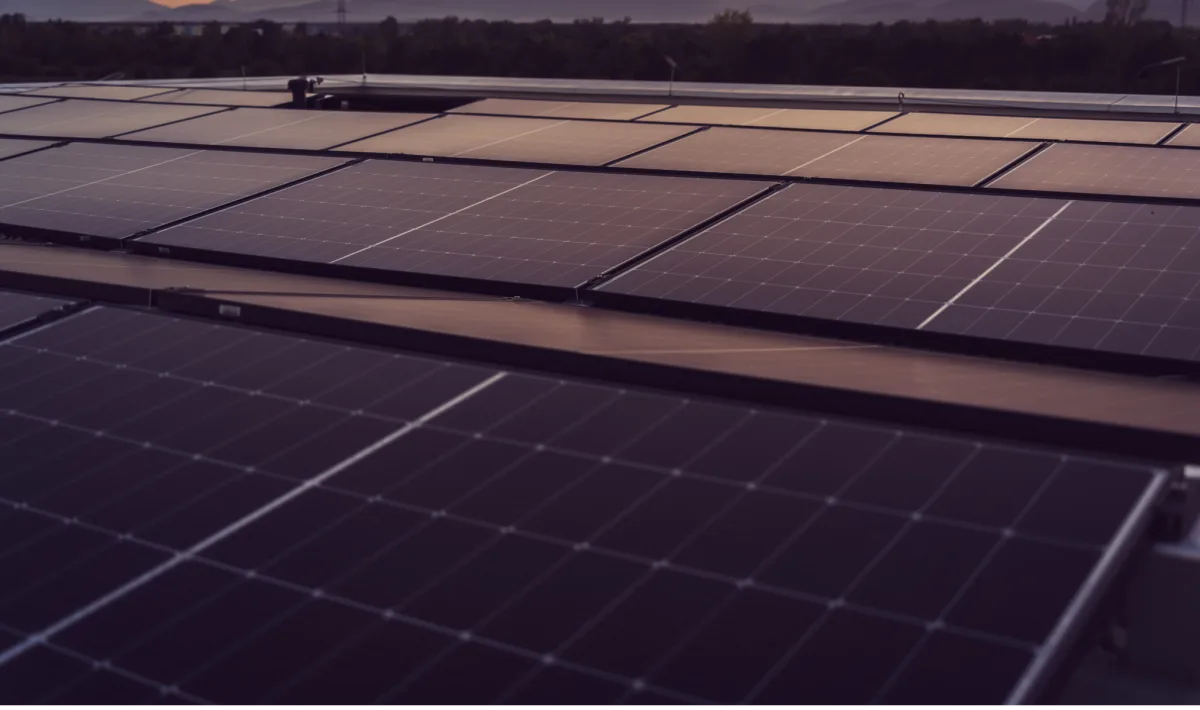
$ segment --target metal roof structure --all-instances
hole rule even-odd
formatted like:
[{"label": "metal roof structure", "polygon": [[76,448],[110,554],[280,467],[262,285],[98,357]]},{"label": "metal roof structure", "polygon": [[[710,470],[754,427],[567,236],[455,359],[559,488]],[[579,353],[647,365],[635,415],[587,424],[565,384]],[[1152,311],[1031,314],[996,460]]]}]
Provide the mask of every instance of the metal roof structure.
[{"label": "metal roof structure", "polygon": [[285,84],[277,78],[0,86],[0,576],[16,582],[0,596],[0,702],[893,703],[1091,701],[1110,691],[1095,678],[1108,656],[1186,685],[1200,678],[1188,631],[1199,627],[1200,547],[1193,531],[1200,502],[1200,154],[1189,140],[1197,98],[1154,97],[433,77],[330,77],[307,110],[272,108]]}]

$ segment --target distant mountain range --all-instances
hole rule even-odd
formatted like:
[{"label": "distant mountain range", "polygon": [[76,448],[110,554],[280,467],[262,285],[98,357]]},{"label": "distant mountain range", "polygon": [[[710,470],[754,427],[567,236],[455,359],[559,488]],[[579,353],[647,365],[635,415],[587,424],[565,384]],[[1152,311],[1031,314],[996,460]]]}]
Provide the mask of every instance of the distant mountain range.
[{"label": "distant mountain range", "polygon": [[[699,22],[726,8],[749,10],[760,22],[857,23],[970,19],[1024,19],[1037,22],[1059,23],[1074,17],[1083,20],[1100,20],[1104,14],[1104,0],[348,0],[351,21],[375,22],[391,16],[403,22],[454,15],[467,18],[524,21],[547,19],[559,21],[596,17],[614,20],[629,17],[638,22]],[[0,13],[21,13],[34,20],[59,18],[86,21],[248,21],[263,19],[279,22],[331,22],[335,20],[336,0],[221,0],[171,9],[147,0],[0,0]],[[1177,21],[1180,0],[1151,0],[1148,19]]]}]

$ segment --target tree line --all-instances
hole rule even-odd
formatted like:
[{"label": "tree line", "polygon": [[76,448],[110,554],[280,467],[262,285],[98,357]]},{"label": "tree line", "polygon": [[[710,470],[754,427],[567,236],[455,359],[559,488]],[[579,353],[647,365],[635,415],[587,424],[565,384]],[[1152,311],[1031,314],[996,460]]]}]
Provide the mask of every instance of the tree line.
[{"label": "tree line", "polygon": [[132,79],[298,74],[388,73],[648,80],[666,80],[668,55],[678,63],[680,81],[885,86],[1130,93],[1173,93],[1174,70],[1138,73],[1147,64],[1181,55],[1193,58],[1183,69],[1183,93],[1200,93],[1200,30],[1173,28],[1165,23],[1076,23],[1055,27],[1018,22],[985,23],[978,21],[822,26],[757,24],[744,12],[725,12],[703,25],[641,25],[626,21],[585,20],[569,24],[492,22],[448,18],[403,25],[392,19],[373,25],[318,32],[265,22],[233,26],[207,25],[195,36],[178,33],[170,23],[143,28],[58,22],[32,23],[17,15],[0,15],[0,81],[93,80],[119,72]]}]

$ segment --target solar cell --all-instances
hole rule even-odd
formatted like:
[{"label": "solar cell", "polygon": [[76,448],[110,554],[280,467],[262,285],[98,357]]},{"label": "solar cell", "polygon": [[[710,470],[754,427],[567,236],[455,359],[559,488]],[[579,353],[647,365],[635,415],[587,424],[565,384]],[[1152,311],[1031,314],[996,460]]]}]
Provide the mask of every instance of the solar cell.
[{"label": "solar cell", "polygon": [[600,290],[676,301],[915,329],[1018,245],[1064,205],[1061,201],[996,196],[796,184],[770,196],[601,286]]},{"label": "solar cell", "polygon": [[574,287],[726,210],[768,187],[762,183],[588,173],[566,173],[451,165],[371,161],[143,238],[146,243],[390,270],[554,286]]},{"label": "solar cell", "polygon": [[182,103],[227,106],[262,107],[275,107],[291,102],[291,95],[285,92],[246,90],[242,91],[209,89],[183,89],[164,94],[155,95],[141,100],[156,103]]},{"label": "solar cell", "polygon": [[133,101],[166,94],[174,90],[169,88],[155,87],[102,85],[68,85],[52,87],[25,92],[25,96],[40,96],[81,99],[98,99],[122,101]]},{"label": "solar cell", "polygon": [[1200,354],[1200,208],[1099,202],[1072,202],[1000,263],[962,293],[925,326],[929,330],[1195,361]]},{"label": "solar cell", "polygon": [[850,131],[860,131],[896,115],[894,112],[814,109],[793,109],[699,106],[676,106],[647,118],[651,121],[732,126],[750,126],[784,128]]},{"label": "solar cell", "polygon": [[1058,144],[1054,145],[988,185],[992,187],[1020,190],[1053,191],[1102,195],[1166,197],[1192,199],[1200,198],[1200,152],[1180,149]]},{"label": "solar cell", "polygon": [[346,146],[338,150],[363,152],[486,159],[523,162],[600,166],[685,134],[693,129],[686,127],[539,119],[455,115],[424,123]]},{"label": "solar cell", "polygon": [[568,102],[493,98],[479,101],[454,109],[451,113],[470,114],[484,114],[577,119],[601,119],[627,121],[667,108],[667,105],[657,104],[602,103],[594,102]]},{"label": "solar cell", "polygon": [[843,148],[803,165],[789,174],[799,176],[901,183],[955,186],[972,186],[981,182],[1037,147],[1034,143],[946,138],[932,138],[868,135],[854,140]]},{"label": "solar cell", "polygon": [[[0,569],[10,581],[0,602],[0,684],[6,700],[37,702],[74,697],[96,702],[161,694],[196,702],[479,702],[569,698],[729,702],[1002,702],[1038,685],[1069,632],[1087,619],[1066,613],[1105,591],[1113,559],[1165,489],[1165,475],[1146,467],[702,400],[512,373],[125,310],[98,307],[0,346],[0,453],[19,464],[0,475]],[[1090,491],[1083,510],[1076,492]]]},{"label": "solar cell", "polygon": [[332,111],[288,111],[258,108],[241,108],[125,135],[124,139],[154,142],[307,150],[322,150],[431,118],[430,114],[352,112]]},{"label": "solar cell", "polygon": [[71,144],[0,162],[0,223],[8,228],[25,227],[93,237],[122,238],[339,165],[342,160],[310,156],[268,155],[98,144]]},{"label": "solar cell", "polygon": [[711,128],[619,163],[620,167],[626,167],[695,172],[758,175],[788,175],[832,152],[843,148],[858,138],[853,136],[824,133],[807,133],[727,128]]},{"label": "solar cell", "polygon": [[18,135],[72,138],[105,138],[168,123],[194,118],[220,110],[212,107],[103,101],[67,100],[0,115],[0,133]]},{"label": "solar cell", "polygon": [[43,314],[65,306],[67,302],[61,300],[8,291],[0,291],[0,332],[23,325]]},{"label": "solar cell", "polygon": [[992,116],[961,114],[911,113],[888,122],[873,131],[881,133],[909,133],[960,136],[1005,137],[1043,140],[1155,144],[1177,127],[1179,123],[1111,120],[1092,120],[1069,118],[1039,118],[1008,116]]}]

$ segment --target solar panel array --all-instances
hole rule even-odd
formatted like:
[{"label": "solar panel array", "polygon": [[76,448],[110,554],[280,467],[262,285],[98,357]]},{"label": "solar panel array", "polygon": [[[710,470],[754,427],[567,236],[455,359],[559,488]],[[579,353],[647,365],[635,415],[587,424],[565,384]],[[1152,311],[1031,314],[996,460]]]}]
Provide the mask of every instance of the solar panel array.
[{"label": "solar panel array", "polygon": [[470,114],[486,114],[567,119],[599,119],[629,121],[666,109],[667,105],[587,102],[568,102],[494,98],[481,100],[455,109],[451,113]]},{"label": "solar panel array", "polygon": [[600,290],[692,303],[906,328],[919,327],[950,299],[970,285],[1062,207],[1062,202],[1040,199],[797,184],[772,195],[605,284]]},{"label": "solar panel array", "polygon": [[620,167],[678,171],[757,175],[788,175],[832,152],[843,148],[857,137],[830,133],[808,133],[726,128],[717,127],[706,130],[619,163]]},{"label": "solar panel array", "polygon": [[289,103],[293,99],[289,93],[280,91],[195,89],[183,89],[164,94],[159,94],[140,100],[156,103],[177,103],[228,106],[259,107],[267,108],[281,106]]},{"label": "solar panel array", "polygon": [[53,98],[45,98],[5,95],[0,95],[0,113],[18,110],[53,102]]},{"label": "solar panel array", "polygon": [[0,334],[27,323],[47,313],[68,305],[66,301],[28,294],[0,290]]},{"label": "solar panel array", "polygon": [[610,174],[556,172],[434,164],[369,161],[149,236],[140,241],[161,245],[400,271],[557,286],[574,287],[729,209],[766,188],[764,183]]},{"label": "solar panel array", "polygon": [[881,111],[803,109],[781,109],[717,106],[676,106],[647,118],[645,120],[692,124],[734,126],[744,126],[845,131],[861,131],[897,115],[893,112]]},{"label": "solar panel array", "polygon": [[1096,202],[1073,202],[969,289],[928,325],[927,329],[971,335],[1193,361],[1200,360],[1200,208]]},{"label": "solar panel array", "polygon": [[221,146],[304,150],[323,150],[431,118],[431,114],[331,111],[286,111],[257,108],[243,108],[218,113],[170,125],[129,134],[122,137],[128,140]]},{"label": "solar panel array", "polygon": [[534,163],[600,166],[686,134],[693,129],[689,127],[520,118],[452,115],[348,145],[339,150],[359,152],[469,158]]},{"label": "solar panel array", "polygon": [[1146,467],[601,385],[518,374],[124,310],[96,308],[0,346],[0,456],[13,463],[0,477],[0,569],[9,583],[0,606],[0,685],[8,702],[546,703],[679,701],[797,703],[999,703],[1039,684],[1077,619],[1064,614],[1104,591],[1103,561],[1162,490],[1162,475]]},{"label": "solar panel array", "polygon": [[1173,149],[1059,144],[1054,145],[987,186],[998,188],[1126,196],[1143,196],[1194,199],[1200,199],[1200,152]]},{"label": "solar panel array", "polygon": [[214,107],[103,101],[68,100],[34,107],[0,115],[0,134],[54,137],[59,138],[107,138],[151,127],[197,117],[220,110]]},{"label": "solar panel array", "polygon": [[1190,124],[1170,140],[1168,144],[1173,146],[1196,147],[1200,147],[1200,131],[1195,124]]},{"label": "solar panel array", "polygon": [[0,162],[0,225],[26,227],[94,237],[123,238],[310,175],[341,164],[342,160],[312,156],[270,155],[98,144],[71,144]]},{"label": "solar panel array", "polygon": [[879,126],[873,132],[886,133],[1021,138],[1026,139],[1087,142],[1156,144],[1178,127],[1179,123],[1165,122],[1111,120],[1093,120],[1066,118],[1035,118],[1020,116],[996,116],[961,114],[923,113],[910,113]]},{"label": "solar panel array", "polygon": [[20,139],[0,139],[0,160],[11,157],[20,155],[44,148],[55,144],[49,142]]},{"label": "solar panel array", "polygon": [[25,96],[42,96],[62,98],[85,99],[95,99],[119,101],[132,101],[167,95],[175,89],[157,87],[125,86],[95,84],[97,85],[68,85],[46,88],[25,92]]},{"label": "solar panel array", "polygon": [[619,163],[621,167],[760,175],[773,175],[960,186],[975,185],[1035,148],[1035,144],[1013,141],[1000,141],[789,132],[731,128],[712,128]]}]

